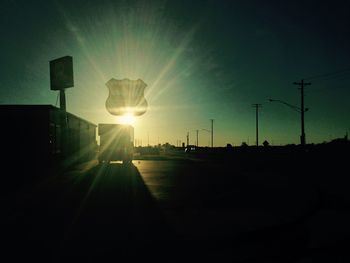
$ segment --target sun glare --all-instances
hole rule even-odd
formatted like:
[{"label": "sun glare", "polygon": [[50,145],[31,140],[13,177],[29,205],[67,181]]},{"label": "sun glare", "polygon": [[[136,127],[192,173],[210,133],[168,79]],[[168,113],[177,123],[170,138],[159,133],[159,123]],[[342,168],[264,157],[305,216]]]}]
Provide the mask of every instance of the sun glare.
[{"label": "sun glare", "polygon": [[135,117],[131,114],[128,114],[118,117],[118,122],[122,124],[133,125],[135,122]]}]

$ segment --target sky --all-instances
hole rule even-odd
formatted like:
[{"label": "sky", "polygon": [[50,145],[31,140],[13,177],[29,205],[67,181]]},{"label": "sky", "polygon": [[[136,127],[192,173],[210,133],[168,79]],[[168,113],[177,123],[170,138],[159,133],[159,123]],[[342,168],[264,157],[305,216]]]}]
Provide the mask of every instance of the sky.
[{"label": "sky", "polygon": [[284,104],[276,102],[268,102],[270,98],[283,101],[300,108],[300,91],[294,83],[304,79],[312,85],[305,87],[305,106],[309,109],[305,114],[305,130],[307,143],[319,143],[344,136],[350,129],[350,21],[348,1],[312,1],[308,0],[276,1],[245,0],[241,1],[184,0],[124,1],[103,0],[95,1],[47,0],[43,1],[3,0],[0,5],[1,60],[0,69],[0,104],[49,104],[59,106],[57,91],[50,91],[49,61],[67,55],[73,57],[75,87],[66,89],[67,111],[94,123],[116,123],[120,120],[108,112],[104,106],[109,93],[105,83],[111,79],[141,79],[146,83],[145,96],[148,103],[148,110],[144,115],[137,117],[135,123],[135,138],[144,145],[168,142],[175,145],[179,140],[186,143],[186,133],[190,133],[190,144],[195,144],[197,129],[200,146],[210,146],[210,119],[214,119],[214,146],[239,145],[243,142],[255,145],[256,115],[252,104],[259,103],[263,105],[259,113],[259,144],[266,140],[273,145],[300,144],[300,114]]}]

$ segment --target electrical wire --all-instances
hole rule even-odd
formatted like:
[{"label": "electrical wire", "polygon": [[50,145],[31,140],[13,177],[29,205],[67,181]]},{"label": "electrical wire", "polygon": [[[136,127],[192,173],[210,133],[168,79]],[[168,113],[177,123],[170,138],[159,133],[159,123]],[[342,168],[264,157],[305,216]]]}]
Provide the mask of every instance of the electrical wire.
[{"label": "electrical wire", "polygon": [[350,68],[346,68],[346,69],[336,71],[323,74],[315,75],[305,78],[303,79],[306,80],[312,80],[321,78],[335,75],[346,72],[350,72]]}]

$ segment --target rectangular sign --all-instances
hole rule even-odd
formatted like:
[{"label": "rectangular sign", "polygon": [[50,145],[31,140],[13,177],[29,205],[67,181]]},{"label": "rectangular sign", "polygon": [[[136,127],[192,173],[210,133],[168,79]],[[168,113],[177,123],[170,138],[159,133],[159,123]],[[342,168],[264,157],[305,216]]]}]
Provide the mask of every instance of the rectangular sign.
[{"label": "rectangular sign", "polygon": [[71,56],[66,56],[50,61],[50,82],[51,90],[59,90],[72,87],[74,86],[73,71],[73,60]]}]

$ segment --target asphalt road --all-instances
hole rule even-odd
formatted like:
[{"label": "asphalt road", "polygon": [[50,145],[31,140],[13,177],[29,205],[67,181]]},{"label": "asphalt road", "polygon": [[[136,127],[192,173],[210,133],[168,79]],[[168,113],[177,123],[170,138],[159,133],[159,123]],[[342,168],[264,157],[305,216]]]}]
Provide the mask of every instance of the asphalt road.
[{"label": "asphalt road", "polygon": [[134,160],[132,165],[125,166],[119,163],[99,165],[95,162],[86,163],[68,171],[25,186],[2,198],[2,238],[6,241],[3,250],[9,252],[14,262],[22,257],[50,262],[82,261],[87,262],[123,261],[143,260],[157,262],[195,262],[209,259],[218,262],[306,262],[315,262],[309,260],[332,260],[340,254],[333,242],[342,242],[348,237],[349,229],[346,222],[350,217],[346,209],[325,207],[319,187],[304,178],[276,169],[255,169],[232,162],[208,161],[175,159],[173,160]]}]

